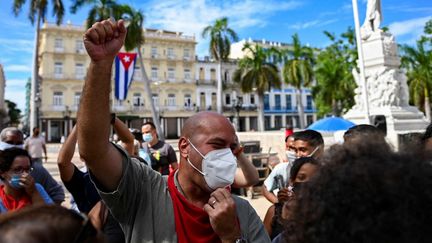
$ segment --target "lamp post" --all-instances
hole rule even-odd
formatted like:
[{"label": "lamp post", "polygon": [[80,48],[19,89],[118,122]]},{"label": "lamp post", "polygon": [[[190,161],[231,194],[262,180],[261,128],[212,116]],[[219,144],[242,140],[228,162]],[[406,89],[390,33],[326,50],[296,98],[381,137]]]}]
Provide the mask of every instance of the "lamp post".
[{"label": "lamp post", "polygon": [[65,123],[65,125],[64,136],[67,137],[69,133],[69,122],[71,114],[71,110],[69,110],[69,106],[65,106],[65,110],[63,111],[62,112]]},{"label": "lamp post", "polygon": [[240,111],[242,107],[242,101],[238,95],[237,98],[233,103],[234,107],[234,108],[236,112],[236,127],[237,131],[240,131]]}]

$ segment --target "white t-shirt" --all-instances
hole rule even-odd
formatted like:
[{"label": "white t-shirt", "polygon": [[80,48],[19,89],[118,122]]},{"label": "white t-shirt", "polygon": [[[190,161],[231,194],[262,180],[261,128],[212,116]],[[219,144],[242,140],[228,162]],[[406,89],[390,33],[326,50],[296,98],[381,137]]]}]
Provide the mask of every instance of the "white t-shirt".
[{"label": "white t-shirt", "polygon": [[273,188],[274,186],[274,177],[281,174],[283,178],[286,185],[288,182],[290,170],[292,166],[292,163],[287,162],[283,162],[278,164],[277,164],[269,175],[264,182],[264,184],[269,192],[274,192],[272,193],[277,194],[277,189]]},{"label": "white t-shirt", "polygon": [[42,158],[43,156],[43,147],[45,144],[45,138],[41,136],[35,137],[31,136],[25,140],[25,147],[29,153],[32,158]]}]

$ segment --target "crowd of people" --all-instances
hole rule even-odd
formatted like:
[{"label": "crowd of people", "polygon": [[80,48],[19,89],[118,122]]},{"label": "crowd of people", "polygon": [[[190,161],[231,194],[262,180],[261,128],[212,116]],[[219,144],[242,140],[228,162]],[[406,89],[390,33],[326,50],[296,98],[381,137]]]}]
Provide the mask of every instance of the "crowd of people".
[{"label": "crowd of people", "polygon": [[[233,189],[254,186],[259,182],[258,173],[243,151],[233,126],[225,116],[210,112],[200,112],[185,120],[178,143],[178,158],[172,146],[159,139],[155,126],[150,122],[144,123],[140,131],[130,129],[110,111],[110,82],[113,59],[123,45],[127,31],[123,21],[106,20],[95,24],[84,34],[84,43],[91,60],[84,87],[77,122],[58,153],[57,163],[62,183],[72,196],[75,209],[68,209],[59,205],[65,200],[63,187],[55,181],[43,165],[47,157],[45,143],[38,128],[34,128],[32,136],[25,140],[22,132],[16,128],[4,128],[0,136],[0,242],[10,243],[33,242],[221,242],[360,242],[431,242],[432,238],[429,228],[432,222],[432,159],[430,155],[432,148],[432,124],[427,128],[425,133],[397,151],[387,142],[383,133],[372,125],[357,125],[345,132],[344,143],[325,147],[324,140],[319,132],[311,130],[297,131],[286,136],[284,160],[275,166],[261,187],[264,197],[272,203],[262,221],[247,200],[232,193]],[[78,144],[79,159],[86,165],[80,168],[72,159]],[[110,141],[111,127],[117,136],[117,141]]]}]

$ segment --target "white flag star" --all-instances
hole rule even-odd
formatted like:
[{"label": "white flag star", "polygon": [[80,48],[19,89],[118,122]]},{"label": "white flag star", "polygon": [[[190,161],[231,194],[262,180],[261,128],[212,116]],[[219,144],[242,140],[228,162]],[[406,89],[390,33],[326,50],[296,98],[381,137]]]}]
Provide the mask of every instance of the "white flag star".
[{"label": "white flag star", "polygon": [[129,56],[124,56],[123,60],[125,60],[123,61],[127,63],[131,61],[130,60]]}]

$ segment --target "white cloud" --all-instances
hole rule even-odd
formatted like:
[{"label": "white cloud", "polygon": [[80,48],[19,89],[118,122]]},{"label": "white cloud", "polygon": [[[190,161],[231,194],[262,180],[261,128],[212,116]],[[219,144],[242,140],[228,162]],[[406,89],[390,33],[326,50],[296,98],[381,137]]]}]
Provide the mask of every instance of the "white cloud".
[{"label": "white cloud", "polygon": [[299,22],[289,26],[290,28],[298,30],[303,29],[305,29],[313,27],[319,27],[327,25],[333,23],[337,21],[337,19],[331,19],[329,20],[316,20],[304,22]]},{"label": "white cloud", "polygon": [[7,72],[31,72],[32,70],[32,69],[31,65],[4,65],[4,70]]},{"label": "white cloud", "polygon": [[2,52],[19,53],[27,53],[33,54],[34,40],[15,39],[5,38],[0,38],[0,47],[2,50]]},{"label": "white cloud", "polygon": [[284,2],[273,0],[262,1],[258,0],[216,1],[196,0],[192,1],[174,0],[158,1],[156,0],[142,7],[149,10],[145,12],[147,22],[144,24],[148,27],[153,28],[159,28],[176,31],[180,31],[190,35],[195,35],[196,39],[198,43],[197,50],[200,55],[206,54],[201,51],[207,49],[208,42],[201,39],[201,33],[204,27],[210,25],[215,19],[223,17],[228,17],[230,22],[230,26],[237,32],[243,29],[253,27],[263,27],[267,25],[269,17],[277,12],[295,9],[303,4],[299,1],[289,0]]},{"label": "white cloud", "polygon": [[424,17],[412,19],[404,21],[396,22],[390,24],[389,27],[390,32],[396,36],[399,37],[403,36],[405,38],[414,39],[420,36],[423,32],[424,26],[427,21],[431,19],[432,16],[427,16],[429,17]]},{"label": "white cloud", "polygon": [[18,108],[21,109],[22,113],[23,114],[25,107],[25,102],[26,98],[25,89],[21,88],[22,89],[9,89],[7,86],[6,88],[5,95],[5,99],[7,99],[17,104]]},{"label": "white cloud", "polygon": [[25,86],[26,82],[27,84],[27,79],[7,79],[6,82],[6,87],[11,90],[15,89],[19,89],[23,90]]}]

